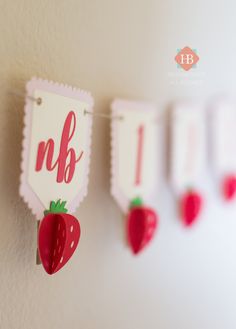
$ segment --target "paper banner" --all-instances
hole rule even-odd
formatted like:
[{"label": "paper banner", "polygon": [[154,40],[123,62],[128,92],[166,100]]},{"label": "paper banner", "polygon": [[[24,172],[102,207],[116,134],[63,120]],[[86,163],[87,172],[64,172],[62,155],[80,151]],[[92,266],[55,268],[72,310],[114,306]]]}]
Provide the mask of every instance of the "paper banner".
[{"label": "paper banner", "polygon": [[200,106],[186,103],[179,103],[181,104],[176,104],[171,113],[171,125],[170,146],[171,150],[170,155],[170,174],[171,182],[175,191],[178,193],[182,193],[188,189],[192,189],[199,185],[199,181],[203,172],[205,161],[206,152],[205,148],[206,144],[205,139],[205,123],[204,112]]},{"label": "paper banner", "polygon": [[127,213],[131,201],[138,197],[143,198],[145,205],[153,195],[157,186],[157,179],[160,168],[157,161],[159,149],[157,129],[158,125],[157,120],[157,113],[155,107],[150,104],[119,100],[115,100],[112,104],[112,158],[111,189],[111,193],[124,213]]},{"label": "paper banner", "polygon": [[64,200],[67,202],[67,208],[70,213],[74,212],[87,193],[90,154],[92,116],[85,111],[92,112],[93,100],[91,95],[87,92],[57,83],[54,83],[44,80],[33,78],[26,86],[27,91],[24,124],[25,124],[22,157],[22,171],[20,189],[20,193],[37,218],[42,218],[44,210],[48,209],[51,201]]},{"label": "paper banner", "polygon": [[236,105],[234,101],[229,99],[221,99],[212,106],[211,113],[211,129],[212,135],[211,133],[212,156],[214,172],[217,178],[221,180],[220,184],[222,188],[222,192],[224,199],[228,201],[233,200],[236,194],[236,128]]}]

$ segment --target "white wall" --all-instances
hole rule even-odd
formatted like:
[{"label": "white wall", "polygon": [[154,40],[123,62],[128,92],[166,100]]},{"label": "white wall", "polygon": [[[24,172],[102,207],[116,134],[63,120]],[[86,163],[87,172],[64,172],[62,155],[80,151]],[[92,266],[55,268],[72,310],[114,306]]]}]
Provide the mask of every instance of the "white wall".
[{"label": "white wall", "polygon": [[[161,225],[154,243],[138,258],[133,257],[123,242],[124,224],[121,213],[109,194],[109,121],[96,118],[94,125],[92,159],[89,194],[77,213],[82,225],[82,238],[75,255],[67,267],[51,278],[41,268],[35,265],[36,227],[35,220],[18,195],[23,112],[23,101],[8,94],[9,88],[23,91],[25,81],[34,75],[84,88],[92,91],[96,101],[95,111],[109,111],[110,102],[114,96],[152,100],[162,109],[176,97],[191,96],[202,99],[222,91],[235,92],[235,55],[236,47],[235,34],[236,26],[234,1],[221,1],[153,0],[43,0],[39,1],[25,0],[0,0],[0,210],[0,329],[66,329],[109,329],[176,329],[235,329],[236,323],[236,207],[223,205],[211,176],[204,181],[205,189],[208,193],[208,205],[201,219],[193,230],[187,231],[182,228],[176,217],[175,201],[165,183],[156,197],[156,204],[161,217]],[[198,67],[184,87],[180,82],[174,86],[170,77],[179,73],[173,60],[177,49],[187,45],[198,49],[200,60]],[[191,78],[195,83],[197,71],[203,78],[197,86],[190,83]]]}]

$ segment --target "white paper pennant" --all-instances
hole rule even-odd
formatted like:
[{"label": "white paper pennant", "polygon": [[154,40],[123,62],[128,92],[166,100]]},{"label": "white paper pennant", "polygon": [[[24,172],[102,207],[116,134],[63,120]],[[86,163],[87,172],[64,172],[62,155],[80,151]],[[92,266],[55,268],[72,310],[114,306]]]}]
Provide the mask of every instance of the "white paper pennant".
[{"label": "white paper pennant", "polygon": [[149,104],[129,101],[115,100],[112,104],[112,156],[111,193],[123,211],[127,212],[131,201],[137,197],[141,197],[146,203],[151,198],[157,185],[157,179],[160,168],[158,164],[158,150],[157,115],[155,107]]},{"label": "white paper pennant", "polygon": [[173,106],[171,118],[171,132],[170,145],[171,149],[170,158],[171,161],[170,168],[171,181],[174,188],[177,193],[181,193],[187,189],[195,187],[198,185],[201,175],[202,175],[205,162],[205,148],[206,144],[205,139],[205,123],[204,112],[200,106],[186,103],[180,103]]},{"label": "white paper pennant", "polygon": [[[34,78],[27,83],[27,91],[24,122],[25,124],[22,157],[22,173],[21,178],[20,193],[31,209],[34,214],[39,218],[43,215],[43,211],[49,207],[51,201],[60,199],[67,201],[67,208],[69,212],[73,213],[86,194],[87,190],[90,154],[92,116],[85,113],[92,110],[93,100],[89,93],[67,86]],[[32,99],[41,100],[40,103]]]}]

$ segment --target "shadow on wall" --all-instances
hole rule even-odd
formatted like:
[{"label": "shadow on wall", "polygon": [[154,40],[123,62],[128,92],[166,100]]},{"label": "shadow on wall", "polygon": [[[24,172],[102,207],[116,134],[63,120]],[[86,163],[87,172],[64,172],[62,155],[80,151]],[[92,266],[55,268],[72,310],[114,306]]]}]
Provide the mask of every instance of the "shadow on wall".
[{"label": "shadow on wall", "polygon": [[0,249],[5,250],[5,254],[8,254],[7,263],[8,266],[12,266],[15,271],[17,264],[17,269],[24,268],[27,262],[29,265],[29,257],[35,260],[35,254],[31,252],[37,248],[32,246],[35,245],[35,239],[31,238],[36,235],[36,222],[35,220],[19,195],[19,184],[22,142],[24,106],[24,99],[20,97],[10,94],[10,91],[18,90],[24,93],[25,81],[21,80],[11,79],[8,85],[9,90],[4,91],[6,96],[5,109],[5,122],[2,124],[4,128],[4,140],[1,159],[1,164],[2,168],[1,173],[2,177],[1,178],[1,197],[4,208],[9,210],[7,218],[5,218],[4,225],[1,230]]}]

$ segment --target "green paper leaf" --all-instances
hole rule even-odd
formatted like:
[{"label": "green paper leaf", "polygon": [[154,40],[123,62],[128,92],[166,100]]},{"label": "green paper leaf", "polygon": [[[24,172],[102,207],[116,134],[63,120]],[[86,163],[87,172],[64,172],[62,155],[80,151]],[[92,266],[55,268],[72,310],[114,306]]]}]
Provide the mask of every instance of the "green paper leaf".
[{"label": "green paper leaf", "polygon": [[50,205],[50,209],[54,209],[56,204],[55,203],[54,201],[51,201]]},{"label": "green paper leaf", "polygon": [[64,201],[61,203],[61,207],[64,208],[66,203],[66,201]]},{"label": "green paper leaf", "polygon": [[49,209],[48,209],[44,211],[44,215],[46,215],[52,213],[67,213],[68,211],[65,206],[66,205],[66,201],[62,201],[62,203],[60,198],[59,200],[56,201],[58,202],[52,201],[51,200],[50,205]]},{"label": "green paper leaf", "polygon": [[137,207],[139,207],[143,205],[143,202],[141,198],[139,197],[134,198],[131,202],[130,207],[130,208]]}]

